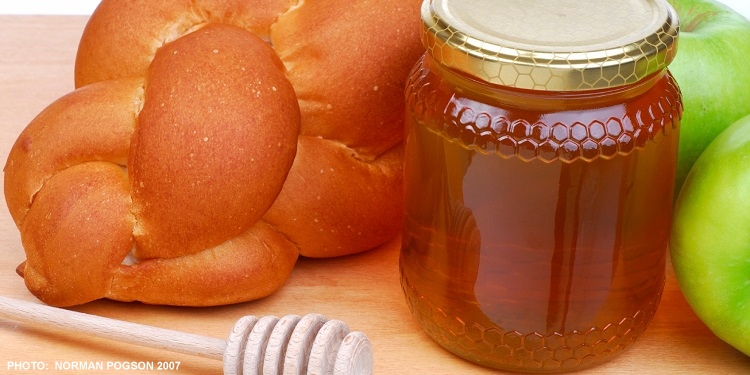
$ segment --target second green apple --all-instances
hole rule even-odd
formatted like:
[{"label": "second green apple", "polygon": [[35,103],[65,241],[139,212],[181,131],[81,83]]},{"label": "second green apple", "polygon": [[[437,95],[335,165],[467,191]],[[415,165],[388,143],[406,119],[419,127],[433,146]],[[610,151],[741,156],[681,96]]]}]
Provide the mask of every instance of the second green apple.
[{"label": "second green apple", "polygon": [[692,308],[701,320],[720,338],[750,356],[750,278],[750,163],[750,116],[746,116],[725,130],[715,139],[698,159],[685,182],[676,204],[670,242],[672,263],[682,292]]}]

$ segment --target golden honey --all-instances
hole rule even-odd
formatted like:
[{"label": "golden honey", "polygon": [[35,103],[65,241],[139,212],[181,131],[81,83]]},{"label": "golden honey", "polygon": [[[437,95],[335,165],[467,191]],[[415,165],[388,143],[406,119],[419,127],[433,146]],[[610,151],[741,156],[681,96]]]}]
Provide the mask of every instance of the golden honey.
[{"label": "golden honey", "polygon": [[[644,1],[646,14],[637,21],[623,21],[627,35],[586,45],[580,30],[569,42],[529,49],[509,32],[495,32],[477,23],[508,2],[435,0],[423,3],[426,53],[413,69],[406,92],[407,110],[405,177],[405,214],[400,265],[402,285],[410,310],[427,334],[448,350],[471,361],[499,369],[533,372],[557,372],[577,370],[600,363],[628,348],[644,330],[656,311],[664,285],[666,250],[671,217],[681,107],[680,91],[665,66],[673,59],[678,31],[675,13],[664,1]],[[590,18],[576,1],[566,11],[575,16]],[[578,53],[587,64],[572,63]],[[594,61],[601,55],[608,63]]]}]

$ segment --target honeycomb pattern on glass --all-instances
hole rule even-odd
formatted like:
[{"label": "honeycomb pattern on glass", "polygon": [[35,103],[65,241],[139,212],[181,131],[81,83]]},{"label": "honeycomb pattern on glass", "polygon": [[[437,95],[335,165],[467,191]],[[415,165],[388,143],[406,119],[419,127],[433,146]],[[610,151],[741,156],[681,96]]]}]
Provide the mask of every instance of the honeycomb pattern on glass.
[{"label": "honeycomb pattern on glass", "polygon": [[661,297],[660,292],[646,308],[637,311],[631,316],[624,316],[618,321],[611,322],[601,327],[591,327],[563,332],[520,332],[513,330],[506,330],[499,326],[492,324],[483,325],[477,322],[468,322],[445,311],[424,297],[403,275],[401,281],[409,308],[429,336],[443,347],[460,356],[474,358],[478,363],[493,367],[531,371],[557,372],[578,370],[601,363],[614,356],[628,347],[643,333],[656,311]]},{"label": "honeycomb pattern on glass", "polygon": [[437,16],[426,1],[421,13],[426,29],[423,36],[424,45],[434,59],[444,65],[472,75],[487,82],[512,87],[537,90],[558,91],[577,91],[619,86],[634,83],[666,67],[674,58],[676,51],[676,40],[679,33],[679,21],[673,9],[668,6],[668,17],[662,26],[646,38],[615,48],[582,52],[529,50],[519,50],[483,41],[481,35],[468,35]]},{"label": "honeycomb pattern on glass", "polygon": [[[601,158],[610,159],[619,155],[626,155],[637,149],[641,149],[660,135],[667,136],[677,129],[682,111],[682,105],[678,97],[670,94],[680,92],[675,89],[632,117],[610,118],[605,121],[562,123],[529,122],[525,120],[495,116],[473,109],[470,103],[464,106],[457,102],[450,102],[446,108],[435,108],[435,90],[427,86],[427,70],[414,70],[411,75],[409,84],[413,86],[406,100],[415,117],[425,119],[425,124],[441,124],[442,128],[430,128],[435,132],[476,151],[508,158],[516,157],[526,161],[539,160],[545,162],[560,161],[570,163],[578,160],[591,161]],[[436,113],[443,117],[437,121],[432,118]]]}]

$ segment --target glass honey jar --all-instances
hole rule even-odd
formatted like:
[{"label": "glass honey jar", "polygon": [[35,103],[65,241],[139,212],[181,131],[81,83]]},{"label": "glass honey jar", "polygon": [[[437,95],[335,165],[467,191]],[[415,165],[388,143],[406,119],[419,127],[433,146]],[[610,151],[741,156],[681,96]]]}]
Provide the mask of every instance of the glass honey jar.
[{"label": "glass honey jar", "polygon": [[680,120],[682,115],[681,92],[667,69],[676,52],[679,24],[675,10],[664,0],[537,1],[515,0],[425,0],[422,6],[424,55],[411,72],[405,95],[407,103],[404,180],[404,222],[400,262],[401,284],[411,311],[425,332],[446,349],[473,362],[498,369],[544,373],[572,371],[602,363],[630,346],[646,328],[658,307],[665,281],[666,252],[671,219]]}]

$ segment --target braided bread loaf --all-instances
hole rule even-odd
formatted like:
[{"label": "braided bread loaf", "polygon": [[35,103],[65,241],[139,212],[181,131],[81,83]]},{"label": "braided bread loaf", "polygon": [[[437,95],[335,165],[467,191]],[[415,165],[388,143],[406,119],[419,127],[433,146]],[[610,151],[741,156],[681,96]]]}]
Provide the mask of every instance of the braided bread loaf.
[{"label": "braided bread loaf", "polygon": [[75,90],[44,109],[18,137],[5,166],[5,192],[8,208],[20,232],[27,259],[18,269],[31,293],[50,305],[71,306],[102,298],[158,304],[201,306],[235,303],[265,297],[283,286],[299,256],[330,257],[365,251],[392,239],[400,229],[403,87],[410,68],[421,52],[419,41],[419,0],[293,0],[104,0],[92,15],[80,42],[75,69]]}]

